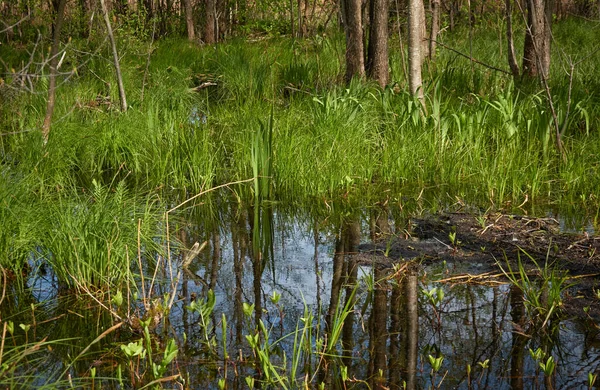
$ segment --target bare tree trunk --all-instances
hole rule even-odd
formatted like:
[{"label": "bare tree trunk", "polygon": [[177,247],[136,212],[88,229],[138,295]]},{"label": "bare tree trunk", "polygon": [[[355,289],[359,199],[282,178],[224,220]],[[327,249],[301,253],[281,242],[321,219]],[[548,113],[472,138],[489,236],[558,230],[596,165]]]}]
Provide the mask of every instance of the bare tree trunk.
[{"label": "bare tree trunk", "polygon": [[294,4],[293,0],[291,0],[289,1],[290,13],[290,20],[291,36],[293,37],[295,36],[294,23],[294,9],[293,4]]},{"label": "bare tree trunk", "polygon": [[369,77],[378,82],[383,89],[388,83],[389,79],[388,39],[388,0],[371,0],[370,13],[370,26],[367,65],[367,72]]},{"label": "bare tree trunk", "polygon": [[297,0],[297,16],[298,20],[297,27],[297,37],[302,38],[304,34],[304,26],[302,10],[302,0]]},{"label": "bare tree trunk", "polygon": [[429,55],[429,37],[427,33],[427,26],[424,0],[421,0],[419,7],[420,16],[421,42],[421,61],[423,62]]},{"label": "bare tree trunk", "polygon": [[127,109],[127,104],[125,92],[119,62],[118,54],[108,12],[106,5],[105,0],[100,0],[101,5],[103,14],[107,29],[108,36],[110,41],[113,54],[113,58],[116,74],[120,100],[121,106],[121,111],[125,112]]},{"label": "bare tree trunk", "polygon": [[421,52],[422,42],[421,9],[423,8],[423,4],[422,0],[409,0],[408,19],[408,47],[409,76],[409,88],[411,93],[423,101],[422,80],[421,70],[422,62]]},{"label": "bare tree trunk", "polygon": [[346,39],[346,81],[350,81],[354,77],[363,78],[365,73],[363,36],[361,14],[361,0],[343,0],[344,5],[343,10],[345,11],[344,20],[344,24]]},{"label": "bare tree trunk", "polygon": [[51,122],[55,104],[56,77],[57,73],[58,55],[60,40],[60,34],[64,17],[64,11],[66,3],[66,0],[60,0],[57,6],[56,11],[55,22],[53,28],[53,42],[50,55],[50,76],[48,92],[48,96],[46,112],[42,128],[43,143],[46,144],[48,141]]},{"label": "bare tree trunk", "polygon": [[192,0],[183,0],[185,8],[186,21],[188,38],[189,41],[194,41],[195,39],[194,22],[193,17],[193,13]]},{"label": "bare tree trunk", "polygon": [[216,0],[206,0],[206,16],[204,32],[204,42],[209,45],[213,44],[217,41],[215,32],[216,14]]},{"label": "bare tree trunk", "polygon": [[515,51],[514,46],[514,42],[512,26],[512,6],[511,2],[514,0],[505,0],[506,20],[506,30],[508,50],[507,53],[509,66],[511,70],[513,77],[516,78],[520,75],[520,71],[519,67],[517,63]]},{"label": "bare tree trunk", "polygon": [[431,25],[429,45],[429,57],[432,61],[435,57],[436,53],[436,42],[440,27],[440,0],[432,0],[431,3],[432,18]]},{"label": "bare tree trunk", "polygon": [[551,0],[527,0],[527,16],[526,31],[523,60],[523,69],[524,75],[534,78],[540,76],[546,79],[549,75],[552,9],[552,4]]}]

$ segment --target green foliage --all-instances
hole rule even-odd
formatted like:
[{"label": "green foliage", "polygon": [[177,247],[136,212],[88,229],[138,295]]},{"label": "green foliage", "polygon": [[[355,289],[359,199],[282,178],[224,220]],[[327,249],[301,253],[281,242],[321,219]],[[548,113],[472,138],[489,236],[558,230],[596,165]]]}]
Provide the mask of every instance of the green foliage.
[{"label": "green foliage", "polygon": [[47,219],[40,242],[40,253],[51,266],[59,281],[71,287],[83,286],[88,287],[118,286],[130,277],[129,269],[130,263],[137,257],[138,237],[146,250],[157,249],[153,239],[156,233],[156,216],[151,205],[141,207],[135,198],[129,196],[123,182],[118,183],[114,188],[102,186],[94,180],[90,195],[61,197],[49,200],[47,206]]}]

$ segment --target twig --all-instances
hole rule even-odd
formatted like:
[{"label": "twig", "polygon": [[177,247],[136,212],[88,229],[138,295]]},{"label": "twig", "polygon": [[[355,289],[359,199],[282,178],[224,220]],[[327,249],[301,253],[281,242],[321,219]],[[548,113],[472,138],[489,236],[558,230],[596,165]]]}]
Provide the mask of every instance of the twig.
[{"label": "twig", "polygon": [[121,327],[124,323],[125,322],[119,322],[119,323],[106,330],[95,339],[85,348],[79,353],[75,359],[74,359],[68,364],[60,377],[62,378],[70,369],[76,361],[88,351],[92,346],[100,341],[110,333]]},{"label": "twig", "polygon": [[508,75],[512,75],[512,73],[503,69],[487,64],[457,50],[448,46],[441,42],[435,40],[436,44],[437,44],[459,55],[468,59],[473,62],[488,68]]},{"label": "twig", "polygon": [[456,249],[451,246],[447,244],[446,244],[437,238],[435,237],[433,237],[436,241],[443,245],[447,248],[451,250],[452,250]]},{"label": "twig", "polygon": [[9,26],[5,23],[3,22],[5,26],[8,26],[5,29],[0,31],[0,34],[10,30],[26,20],[31,16],[31,14],[27,14],[27,15],[18,21],[14,24]]}]

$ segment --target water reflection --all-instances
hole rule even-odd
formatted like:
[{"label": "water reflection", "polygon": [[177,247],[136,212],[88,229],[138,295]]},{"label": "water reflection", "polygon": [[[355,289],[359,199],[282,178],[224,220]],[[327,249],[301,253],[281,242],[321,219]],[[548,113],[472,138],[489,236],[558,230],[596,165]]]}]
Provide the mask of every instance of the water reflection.
[{"label": "water reflection", "polygon": [[[332,355],[303,355],[297,377],[308,378],[315,387],[324,382],[324,388],[419,389],[441,384],[442,388],[485,388],[506,389],[583,387],[589,372],[597,372],[600,359],[598,333],[590,330],[590,324],[568,320],[548,324],[546,333],[532,327],[526,313],[522,291],[507,285],[470,285],[433,283],[428,276],[445,272],[441,264],[424,269],[416,263],[404,263],[395,267],[362,262],[354,255],[361,241],[377,239],[403,230],[402,217],[389,218],[390,212],[383,206],[364,213],[351,211],[338,218],[321,218],[308,214],[288,214],[268,204],[254,209],[234,204],[221,213],[222,224],[182,226],[177,232],[178,240],[188,248],[195,242],[209,241],[208,247],[181,277],[178,296],[167,323],[157,331],[163,334],[176,334],[181,346],[179,368],[193,388],[216,388],[217,380],[227,375],[228,388],[247,388],[244,378],[250,375],[258,383],[265,378],[264,368],[251,364],[254,356],[245,336],[255,335],[262,322],[272,337],[271,357],[278,367],[289,365],[294,353],[294,332],[310,312],[314,338],[307,342],[315,349],[333,337],[335,318],[341,307],[351,308],[341,328],[340,344]],[[72,326],[85,329],[88,335],[98,335],[115,320],[99,308],[78,311],[84,317],[77,321],[67,313],[74,308],[57,299],[46,306],[42,320],[54,320],[36,328],[36,338],[80,335]],[[1,319],[29,323],[34,320],[26,309],[42,295],[31,292],[6,300],[0,308]],[[216,291],[216,304],[208,328],[200,328],[198,315],[188,309],[190,302],[204,300],[209,290]],[[558,361],[556,372],[547,378],[529,352],[538,348]],[[114,360],[99,348],[93,360],[102,361],[108,376]],[[60,348],[53,353],[62,366],[78,350]],[[435,288],[444,292],[442,300],[432,301],[425,293]],[[444,359],[438,373],[432,372],[430,357]],[[91,361],[83,359],[73,372],[86,372]],[[223,332],[222,313],[228,324]],[[119,334],[123,338],[140,336]],[[87,339],[76,345],[86,345]]]}]

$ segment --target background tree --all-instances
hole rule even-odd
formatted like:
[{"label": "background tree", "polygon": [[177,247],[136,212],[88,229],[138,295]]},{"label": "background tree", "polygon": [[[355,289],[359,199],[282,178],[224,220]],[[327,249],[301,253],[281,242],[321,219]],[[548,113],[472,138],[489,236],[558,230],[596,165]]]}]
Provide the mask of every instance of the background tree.
[{"label": "background tree", "polygon": [[217,0],[206,0],[205,18],[204,33],[204,42],[209,45],[213,44],[217,42],[217,37],[216,24],[217,20],[216,18]]},{"label": "background tree", "polygon": [[362,78],[365,74],[364,55],[363,35],[361,11],[361,0],[342,0],[342,12],[344,27],[346,38],[346,51],[345,55],[346,61],[346,81],[350,81],[354,77]]},{"label": "background tree", "polygon": [[195,40],[194,21],[193,17],[193,13],[192,0],[183,0],[184,5],[185,9],[186,24],[187,30],[188,40],[193,41]]},{"label": "background tree", "polygon": [[408,5],[408,46],[409,78],[409,89],[411,93],[422,101],[424,98],[422,87],[422,76],[421,72],[422,60],[422,44],[423,28],[422,24],[423,0],[409,0]]},{"label": "background tree", "polygon": [[388,84],[389,78],[388,40],[388,0],[370,0],[370,22],[367,67],[367,73],[370,78],[378,82],[382,88]]},{"label": "background tree", "polygon": [[114,37],[107,8],[104,0],[100,0],[101,5],[104,18],[106,24],[107,32],[111,45],[113,56],[113,62],[117,79],[117,83],[118,87],[121,106],[121,111],[127,111],[127,104],[123,81],[120,67],[118,54]]},{"label": "background tree", "polygon": [[49,136],[51,122],[55,104],[56,79],[58,62],[59,60],[58,56],[60,41],[60,35],[64,18],[64,12],[66,4],[66,0],[59,0],[53,2],[55,9],[55,17],[53,27],[53,41],[50,56],[50,77],[48,91],[48,96],[46,112],[42,128],[43,143],[46,144],[48,140]]},{"label": "background tree", "polygon": [[530,77],[535,77],[540,76],[544,78],[548,78],[550,64],[551,28],[553,10],[554,4],[552,0],[527,0],[526,5],[527,9],[525,38],[523,60],[523,74]]}]

